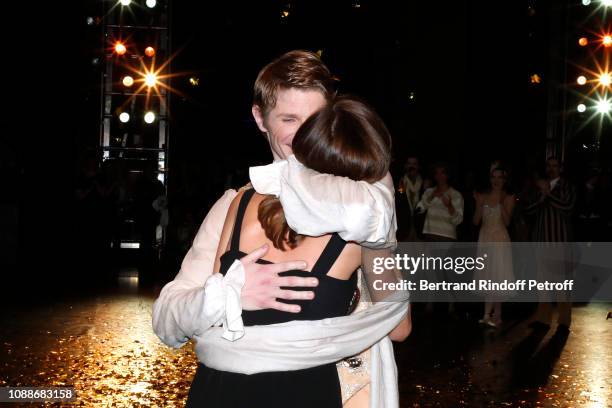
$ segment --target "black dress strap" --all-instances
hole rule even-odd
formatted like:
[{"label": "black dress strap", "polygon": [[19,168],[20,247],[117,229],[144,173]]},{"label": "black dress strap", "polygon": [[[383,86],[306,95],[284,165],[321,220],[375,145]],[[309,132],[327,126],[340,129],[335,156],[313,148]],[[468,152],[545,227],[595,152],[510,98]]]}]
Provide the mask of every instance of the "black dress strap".
[{"label": "black dress strap", "polygon": [[317,261],[311,271],[312,274],[317,275],[326,275],[329,271],[343,250],[347,242],[340,237],[337,233],[334,233],[319,257]]},{"label": "black dress strap", "polygon": [[231,241],[230,250],[235,251],[239,250],[241,228],[246,208],[253,195],[255,190],[252,188],[245,191],[242,196],[239,204],[235,221],[233,229]]}]

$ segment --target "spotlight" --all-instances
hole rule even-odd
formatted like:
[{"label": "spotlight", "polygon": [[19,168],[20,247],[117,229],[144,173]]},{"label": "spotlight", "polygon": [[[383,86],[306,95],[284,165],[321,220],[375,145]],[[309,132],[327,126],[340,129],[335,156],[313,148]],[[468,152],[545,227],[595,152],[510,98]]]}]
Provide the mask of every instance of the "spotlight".
[{"label": "spotlight", "polygon": [[134,83],[134,79],[130,76],[125,76],[122,81],[123,85],[127,87],[131,87]]},{"label": "spotlight", "polygon": [[612,82],[612,74],[608,73],[604,73],[600,75],[598,79],[600,85],[605,86],[609,86]]},{"label": "spotlight", "polygon": [[611,110],[612,106],[612,104],[610,100],[599,100],[596,104],[596,108],[599,113],[603,114],[607,113]]},{"label": "spotlight", "polygon": [[126,112],[122,112],[119,116],[119,120],[123,123],[127,123],[130,119],[130,115]]},{"label": "spotlight", "polygon": [[610,35],[604,35],[602,39],[602,42],[605,47],[608,47],[612,45],[612,36]]},{"label": "spotlight", "polygon": [[582,0],[582,4],[585,6],[586,6],[590,5],[591,1],[592,0]]},{"label": "spotlight", "polygon": [[579,45],[582,46],[586,46],[588,43],[588,39],[585,37],[581,37],[578,41]]},{"label": "spotlight", "polygon": [[90,16],[86,18],[86,21],[87,25],[93,25],[95,21],[93,17]]},{"label": "spotlight", "polygon": [[154,8],[155,7],[157,2],[155,1],[157,0],[146,0],[146,6],[150,8]]},{"label": "spotlight", "polygon": [[120,4],[123,6],[129,6],[131,2],[131,0],[120,0]]},{"label": "spotlight", "polygon": [[115,45],[114,49],[117,54],[119,55],[123,55],[125,54],[127,50],[124,44],[120,42],[117,42]]},{"label": "spotlight", "polygon": [[189,79],[189,83],[194,87],[199,85],[199,83],[200,79],[196,77],[190,77]]},{"label": "spotlight", "polygon": [[154,73],[146,73],[144,81],[146,86],[150,88],[151,87],[155,86],[157,82],[157,75]]},{"label": "spotlight", "polygon": [[612,0],[601,0],[602,5],[606,6],[604,7],[608,7],[612,6]]},{"label": "spotlight", "polygon": [[582,75],[577,78],[577,82],[579,85],[583,85],[586,84],[587,80],[585,76]]},{"label": "spotlight", "polygon": [[577,110],[578,112],[582,113],[586,111],[586,105],[582,103],[580,103],[579,105],[578,103]]},{"label": "spotlight", "polygon": [[154,122],[155,120],[155,115],[151,110],[144,115],[144,121],[148,124],[150,124]]},{"label": "spotlight", "polygon": [[145,48],[145,55],[149,57],[153,57],[155,54],[155,49],[153,47],[149,46]]}]

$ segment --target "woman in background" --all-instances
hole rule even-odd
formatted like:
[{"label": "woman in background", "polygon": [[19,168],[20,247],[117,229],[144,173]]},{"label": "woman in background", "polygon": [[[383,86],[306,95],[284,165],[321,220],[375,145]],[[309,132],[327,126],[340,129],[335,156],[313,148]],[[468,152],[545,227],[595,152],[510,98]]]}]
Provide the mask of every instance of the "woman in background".
[{"label": "woman in background", "polygon": [[[495,282],[514,279],[512,256],[509,233],[507,228],[511,220],[515,202],[515,196],[506,192],[507,176],[507,171],[496,163],[491,166],[490,175],[490,186],[484,193],[474,192],[476,206],[473,221],[474,225],[480,225],[478,252],[480,257],[486,253],[487,257],[486,268],[481,271],[476,271],[475,278],[490,279]],[[478,322],[493,327],[498,327],[502,322],[501,316],[502,312],[501,302],[511,294],[507,293],[503,295],[493,292],[488,294],[485,299],[484,316]]]}]

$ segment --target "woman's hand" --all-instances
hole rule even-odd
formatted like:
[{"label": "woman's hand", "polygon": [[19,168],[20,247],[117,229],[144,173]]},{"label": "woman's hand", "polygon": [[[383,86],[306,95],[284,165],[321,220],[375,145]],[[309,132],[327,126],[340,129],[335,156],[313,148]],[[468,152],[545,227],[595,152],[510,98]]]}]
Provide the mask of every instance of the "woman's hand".
[{"label": "woman's hand", "polygon": [[314,298],[314,291],[300,291],[284,289],[280,287],[317,287],[318,279],[314,277],[298,277],[294,276],[280,277],[279,273],[295,269],[304,270],[308,265],[303,261],[297,261],[272,264],[259,264],[255,262],[263,257],[268,251],[268,246],[264,245],[239,260],[245,269],[245,282],[241,292],[242,310],[252,310],[273,309],[293,313],[300,313],[300,306],[279,302],[276,298],[287,300],[305,299],[309,300]]},{"label": "woman's hand", "polygon": [[410,334],[412,329],[411,316],[411,308],[409,308],[406,316],[389,334],[389,336],[392,341],[401,342],[405,341]]}]

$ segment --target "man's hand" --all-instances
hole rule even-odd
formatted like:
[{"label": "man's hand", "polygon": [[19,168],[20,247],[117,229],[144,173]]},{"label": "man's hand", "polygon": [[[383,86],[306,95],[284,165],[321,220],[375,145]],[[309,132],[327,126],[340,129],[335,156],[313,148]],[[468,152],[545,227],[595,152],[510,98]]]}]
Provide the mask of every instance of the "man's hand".
[{"label": "man's hand", "polygon": [[303,261],[296,261],[273,264],[259,264],[255,262],[268,252],[268,246],[264,245],[240,259],[245,271],[245,282],[241,292],[241,301],[243,310],[275,309],[292,313],[300,312],[300,306],[277,301],[277,298],[286,300],[303,299],[314,299],[314,291],[301,291],[282,289],[280,287],[314,287],[318,285],[318,279],[314,277],[298,277],[292,276],[282,277],[277,274],[285,271],[298,269],[302,270],[307,267],[307,263]]}]

